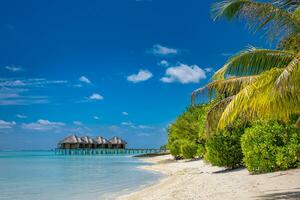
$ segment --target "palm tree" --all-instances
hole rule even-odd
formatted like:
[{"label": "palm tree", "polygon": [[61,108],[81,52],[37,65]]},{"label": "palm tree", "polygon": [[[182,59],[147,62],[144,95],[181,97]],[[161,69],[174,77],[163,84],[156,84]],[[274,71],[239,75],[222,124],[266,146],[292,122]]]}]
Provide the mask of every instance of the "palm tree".
[{"label": "palm tree", "polygon": [[[266,49],[259,49],[250,47],[240,52],[229,59],[224,66],[217,71],[213,77],[213,81],[207,85],[194,91],[192,95],[192,101],[193,105],[197,96],[207,90],[213,95],[215,90],[220,100],[209,112],[207,116],[207,123],[208,131],[211,131],[216,124],[218,128],[223,128],[235,121],[238,117],[242,117],[246,120],[250,120],[259,118],[268,119],[277,119],[288,121],[294,115],[300,115],[300,0],[280,0],[268,2],[259,2],[248,0],[226,0],[214,5],[212,9],[215,20],[224,17],[229,20],[238,19],[242,19],[250,29],[256,31],[263,30],[271,42],[278,44],[276,50]],[[300,126],[300,116],[297,121],[297,125]]]},{"label": "palm tree", "polygon": [[221,19],[219,18],[225,17],[227,20],[240,19],[244,21],[249,29],[255,31],[255,32],[259,30],[264,29],[270,40],[278,40],[283,47],[284,48],[291,45],[288,41],[295,37],[299,39],[300,19],[300,8],[299,10],[300,0],[277,0],[260,2],[249,0],[226,0],[221,2],[214,4],[212,8],[212,12],[214,20]]}]

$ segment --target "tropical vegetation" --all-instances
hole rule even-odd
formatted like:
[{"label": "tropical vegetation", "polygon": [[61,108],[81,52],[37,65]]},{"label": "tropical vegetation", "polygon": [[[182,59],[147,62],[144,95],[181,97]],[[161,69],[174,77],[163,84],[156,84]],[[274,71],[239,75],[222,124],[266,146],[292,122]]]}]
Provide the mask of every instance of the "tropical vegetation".
[{"label": "tropical vegetation", "polygon": [[[227,0],[213,5],[213,15],[215,20],[224,17],[229,20],[238,19],[242,19],[250,29],[256,31],[265,30],[268,38],[276,43],[278,47],[277,49],[261,49],[253,47],[249,47],[233,56],[226,62],[224,66],[215,73],[213,77],[213,81],[204,87],[194,91],[194,96],[206,90],[212,91],[217,90],[223,97],[217,104],[208,114],[208,125],[213,126],[216,122],[219,129],[223,129],[238,118],[242,117],[249,121],[258,119],[265,119],[282,120],[288,123],[292,115],[300,115],[300,53],[299,49],[300,43],[300,1],[280,0],[259,2],[248,0]],[[298,123],[300,123],[299,117]]]},{"label": "tropical vegetation", "polygon": [[243,156],[240,139],[243,134],[245,129],[245,125],[240,122],[236,122],[230,127],[225,128],[227,129],[215,133],[207,139],[205,147],[206,149],[205,160],[209,161],[212,165],[228,167],[229,168],[234,168],[238,167],[242,165]]},{"label": "tropical vegetation", "polygon": [[[225,0],[213,5],[212,12],[214,21],[223,18],[230,21],[237,19],[245,23],[251,31],[263,33],[274,49],[263,49],[250,46],[231,57],[227,61],[213,76],[211,82],[192,93],[192,106],[175,121],[169,128],[169,136],[168,147],[177,158],[202,157],[214,165],[234,168],[244,164],[251,173],[261,173],[290,168],[299,167],[300,149],[300,15],[300,0],[272,0],[259,2],[250,0]],[[204,93],[209,94],[210,99],[209,103],[197,105],[197,99]],[[205,102],[205,98],[200,101]]]},{"label": "tropical vegetation", "polygon": [[244,161],[245,165],[250,172],[254,173],[258,173],[271,172],[277,170],[284,170],[290,168],[294,168],[300,165],[300,131],[294,125],[281,123],[276,121],[259,121],[254,123],[251,127],[246,129],[244,135],[242,136],[241,143],[244,156]]},{"label": "tropical vegetation", "polygon": [[[198,156],[202,157],[204,154],[204,148],[205,136],[204,132],[205,128],[205,118],[209,108],[212,104],[203,104],[196,106],[190,107],[182,114],[177,118],[175,122],[170,125],[168,129],[168,143],[167,147],[176,158],[186,157],[187,158],[192,158]],[[191,145],[191,148],[187,147]],[[191,153],[187,153],[188,150]]]}]

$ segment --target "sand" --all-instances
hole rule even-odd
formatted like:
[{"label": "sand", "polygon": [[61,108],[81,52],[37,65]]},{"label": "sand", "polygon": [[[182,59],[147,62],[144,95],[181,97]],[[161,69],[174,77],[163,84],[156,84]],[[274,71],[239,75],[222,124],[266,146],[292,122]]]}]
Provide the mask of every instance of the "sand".
[{"label": "sand", "polygon": [[225,170],[224,168],[214,167],[206,163],[202,160],[190,161],[191,160],[175,161],[170,155],[161,156],[143,159],[144,161],[154,163],[152,166],[144,166],[143,169],[156,171],[168,175],[158,183],[140,190],[131,194],[119,197],[119,200],[195,200],[202,199],[206,200],[215,199],[229,200],[237,199],[241,200],[248,199],[263,199],[267,200],[280,199],[300,199],[300,169],[296,169],[258,175],[250,175],[248,171],[244,168],[241,168],[233,170]]}]

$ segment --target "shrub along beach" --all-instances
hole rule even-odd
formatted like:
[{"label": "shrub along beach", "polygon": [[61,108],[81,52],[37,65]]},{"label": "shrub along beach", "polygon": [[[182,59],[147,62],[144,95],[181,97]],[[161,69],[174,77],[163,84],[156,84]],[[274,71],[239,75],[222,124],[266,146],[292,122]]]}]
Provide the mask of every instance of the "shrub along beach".
[{"label": "shrub along beach", "polygon": [[[168,146],[175,158],[189,158],[202,157],[213,165],[232,168],[244,166],[252,173],[262,173],[299,167],[300,163],[300,64],[299,56],[300,36],[300,2],[281,1],[276,3],[272,2],[261,2],[234,0],[229,0],[214,4],[212,10],[214,19],[226,18],[227,20],[240,19],[251,29],[257,31],[262,29],[266,31],[266,35],[271,42],[277,43],[277,49],[259,49],[252,47],[242,51],[233,56],[213,75],[212,82],[201,88],[194,91],[192,95],[192,106],[169,127],[169,141]],[[208,103],[202,103],[205,99],[200,99],[200,105],[196,106],[197,97],[205,93],[209,94]]]},{"label": "shrub along beach", "polygon": [[[126,197],[124,199],[300,199],[300,170],[295,168],[300,168],[300,5],[300,1],[267,1],[259,2],[247,0],[227,0],[212,5],[213,20],[224,18],[228,20],[241,19],[251,31],[265,32],[264,36],[277,47],[273,49],[262,49],[250,47],[230,57],[223,67],[214,73],[212,81],[203,87],[195,90],[192,94],[192,105],[173,122],[168,128],[168,142],[167,147],[175,160],[170,155],[146,160],[157,164],[146,168],[164,172],[170,176],[158,184]],[[193,159],[188,162],[181,159]],[[288,171],[279,171],[292,169]]]}]

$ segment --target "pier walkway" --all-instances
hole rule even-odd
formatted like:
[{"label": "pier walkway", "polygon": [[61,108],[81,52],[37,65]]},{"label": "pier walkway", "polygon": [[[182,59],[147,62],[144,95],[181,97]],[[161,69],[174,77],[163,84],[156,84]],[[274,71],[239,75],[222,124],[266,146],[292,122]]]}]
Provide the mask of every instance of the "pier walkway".
[{"label": "pier walkway", "polygon": [[162,153],[166,152],[166,150],[160,149],[55,149],[55,154],[58,155],[137,155],[155,153]]}]

